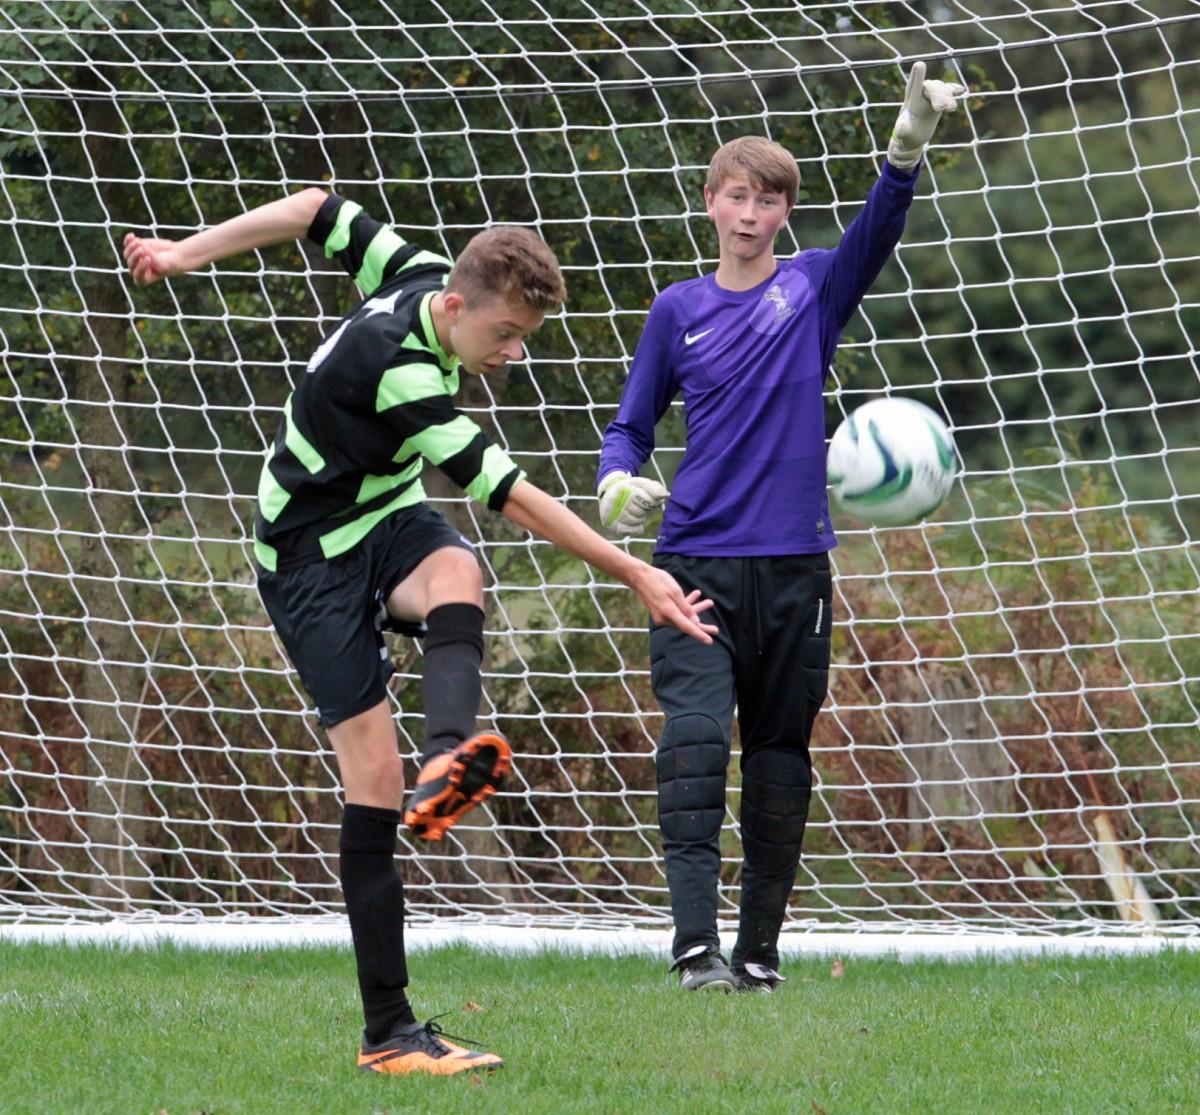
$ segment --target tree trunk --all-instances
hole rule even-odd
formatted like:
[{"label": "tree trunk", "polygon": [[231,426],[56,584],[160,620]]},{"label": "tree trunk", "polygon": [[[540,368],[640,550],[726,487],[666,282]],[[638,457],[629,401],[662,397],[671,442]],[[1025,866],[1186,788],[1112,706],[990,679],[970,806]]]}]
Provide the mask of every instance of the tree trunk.
[{"label": "tree trunk", "polygon": [[1012,811],[1017,771],[995,729],[985,717],[982,696],[972,680],[961,672],[931,666],[923,675],[928,684],[928,694],[915,675],[905,687],[904,700],[915,702],[932,699],[932,703],[898,710],[905,757],[915,777],[906,794],[910,846],[923,846],[932,825],[975,830],[971,835],[985,847],[992,842],[980,818]]}]

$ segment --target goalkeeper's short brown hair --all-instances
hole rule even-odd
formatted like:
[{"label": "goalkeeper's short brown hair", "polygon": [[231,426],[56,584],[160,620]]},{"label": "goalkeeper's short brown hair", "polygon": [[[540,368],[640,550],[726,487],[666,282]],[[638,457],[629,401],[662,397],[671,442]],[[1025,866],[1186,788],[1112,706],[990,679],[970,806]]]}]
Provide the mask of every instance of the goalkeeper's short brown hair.
[{"label": "goalkeeper's short brown hair", "polygon": [[731,141],[719,148],[710,161],[705,187],[714,195],[726,179],[735,175],[744,175],[754,188],[784,194],[789,208],[796,204],[801,180],[801,176],[794,157],[782,145],[758,136],[744,136]]},{"label": "goalkeeper's short brown hair", "polygon": [[446,290],[459,293],[470,305],[498,295],[512,304],[545,314],[556,310],[566,298],[566,288],[558,261],[552,249],[531,230],[519,226],[501,225],[484,230],[473,237],[458,257],[447,281]]}]

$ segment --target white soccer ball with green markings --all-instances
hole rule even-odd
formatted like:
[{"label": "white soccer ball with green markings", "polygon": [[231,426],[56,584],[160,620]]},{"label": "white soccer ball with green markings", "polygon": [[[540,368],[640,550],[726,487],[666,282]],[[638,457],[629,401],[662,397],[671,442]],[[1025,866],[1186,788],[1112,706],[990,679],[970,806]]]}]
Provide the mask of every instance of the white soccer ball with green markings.
[{"label": "white soccer ball with green markings", "polygon": [[827,460],[828,479],[838,504],[861,521],[876,526],[897,526],[919,522],[937,510],[948,497],[956,471],[954,443],[946,424],[938,413],[916,400],[899,397],[873,399],[854,410],[839,426],[830,443]]}]

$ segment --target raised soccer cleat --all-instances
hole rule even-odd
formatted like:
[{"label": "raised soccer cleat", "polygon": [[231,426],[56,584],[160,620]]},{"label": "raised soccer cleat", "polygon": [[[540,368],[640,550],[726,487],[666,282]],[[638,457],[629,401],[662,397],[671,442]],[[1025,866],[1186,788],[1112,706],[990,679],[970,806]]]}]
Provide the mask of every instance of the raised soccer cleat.
[{"label": "raised soccer cleat", "polygon": [[363,1043],[356,1063],[361,1070],[378,1073],[450,1075],[462,1072],[490,1072],[503,1067],[503,1060],[495,1054],[466,1049],[447,1040],[434,1020],[423,1023],[414,1023],[377,1045]]},{"label": "raised soccer cleat", "polygon": [[786,978],[777,971],[764,965],[748,963],[742,966],[737,966],[732,969],[736,991],[743,993],[771,994],[780,983],[786,982]]},{"label": "raised soccer cleat", "polygon": [[718,950],[698,946],[676,961],[671,970],[678,970],[680,975],[680,986],[687,991],[714,990],[728,993],[735,989],[735,977]]},{"label": "raised soccer cleat", "polygon": [[423,764],[404,815],[404,823],[419,838],[430,841],[440,840],[463,815],[493,794],[511,767],[511,748],[505,737],[493,732],[482,732],[464,741],[452,750],[432,757]]}]

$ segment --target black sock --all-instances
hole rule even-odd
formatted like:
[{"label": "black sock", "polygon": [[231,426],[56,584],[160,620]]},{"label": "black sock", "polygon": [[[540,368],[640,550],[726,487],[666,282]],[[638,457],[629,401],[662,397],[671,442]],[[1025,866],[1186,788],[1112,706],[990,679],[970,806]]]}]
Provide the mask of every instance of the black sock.
[{"label": "black sock", "polygon": [[423,641],[424,667],[422,681],[423,708],[426,722],[426,738],[422,750],[423,760],[454,747],[473,734],[482,691],[480,670],[483,650],[483,611],[474,604],[454,603],[435,607],[424,620],[428,633]]},{"label": "black sock", "polygon": [[340,840],[340,870],[342,887],[350,922],[364,1012],[366,1040],[374,1045],[388,1037],[396,1028],[416,1022],[405,992],[408,982],[403,935],[404,902],[403,885],[394,860],[397,827],[403,817],[399,811],[348,803],[344,808]]}]

